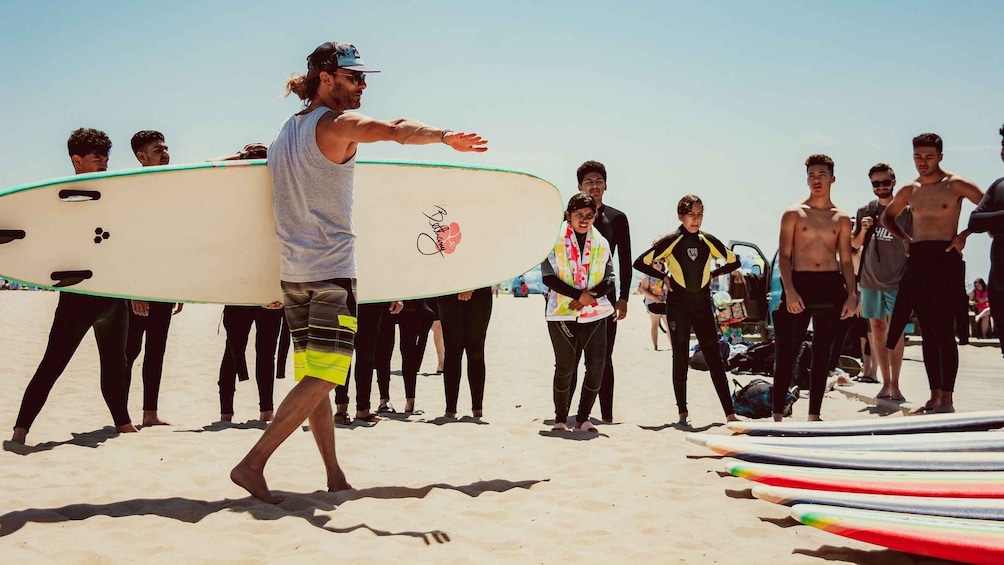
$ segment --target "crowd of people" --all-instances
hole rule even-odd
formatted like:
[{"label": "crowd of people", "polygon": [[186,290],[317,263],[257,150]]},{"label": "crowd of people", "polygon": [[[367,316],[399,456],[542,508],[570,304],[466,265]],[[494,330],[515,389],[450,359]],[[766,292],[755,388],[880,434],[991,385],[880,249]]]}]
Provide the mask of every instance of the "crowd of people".
[{"label": "crowd of people", "polygon": [[[346,43],[323,43],[307,59],[307,72],[288,80],[286,91],[302,100],[305,108],[287,120],[269,147],[256,143],[222,159],[269,158],[283,299],[266,307],[226,306],[222,317],[227,336],[219,372],[220,420],[232,420],[235,383],[251,379],[244,353],[252,324],[256,327],[256,371],[260,420],[272,422],[245,458],[232,469],[231,479],[261,501],[276,502],[264,478],[264,467],[278,446],[307,419],[324,463],[329,491],[350,488],[335,456],[334,425],[378,421],[380,413],[395,412],[388,389],[395,327],[399,327],[406,414],[416,414],[416,378],[432,332],[444,385],[445,418],[457,419],[464,360],[471,394],[471,418],[484,416],[485,342],[492,311],[492,287],[424,300],[357,305],[352,200],[355,160],[360,144],[391,140],[406,145],[442,144],[461,152],[486,152],[488,142],[476,134],[433,127],[412,119],[376,120],[357,113],[371,68],[363,64],[355,47]],[[902,400],[898,382],[903,356],[903,329],[914,312],[923,330],[923,355],[932,396],[918,412],[951,412],[959,358],[954,330],[958,311],[972,301],[985,334],[1004,309],[990,307],[1004,296],[1004,243],[994,239],[989,284],[980,280],[967,300],[962,250],[970,233],[1004,234],[1004,178],[983,193],[973,182],[942,169],[942,139],[930,132],[912,139],[917,176],[897,190],[892,167],[880,162],[867,171],[876,198],[858,209],[854,219],[831,202],[836,167],[830,157],[816,153],[805,161],[809,197],[785,209],[780,217],[779,266],[784,295],[773,319],[777,346],[774,376],[774,419],[782,419],[796,353],[813,323],[809,420],[819,420],[825,383],[835,342],[842,341],[841,322],[857,315],[868,320],[868,344],[883,380],[880,396]],[[641,285],[657,350],[660,324],[665,323],[673,353],[671,373],[680,422],[688,422],[687,383],[691,332],[701,346],[726,419],[737,420],[717,343],[719,335],[711,297],[711,281],[740,267],[738,259],[719,239],[701,229],[706,207],[699,195],[685,195],[677,204],[678,225],[637,257],[632,254],[628,216],[606,203],[607,171],[602,163],[588,160],[577,169],[577,193],[568,200],[560,236],[540,267],[547,293],[544,316],[554,353],[554,431],[597,432],[590,415],[598,398],[602,423],[614,422],[614,346],[619,320],[626,318],[634,268],[646,275]],[[102,393],[118,432],[137,432],[127,409],[131,369],[143,348],[143,426],[163,425],[157,402],[170,323],[183,305],[61,292],[43,358],[25,391],[12,440],[22,444],[55,383],[88,330],[93,329],[99,350]],[[69,137],[68,152],[76,174],[106,171],[112,144],[106,133],[80,128]],[[166,165],[171,159],[163,134],[145,129],[132,136],[131,149],[141,166]],[[272,394],[274,378],[283,378],[290,345],[296,384],[275,409]],[[963,199],[977,204],[966,230],[957,233]],[[581,358],[585,367],[574,421],[569,421]],[[377,372],[379,403],[375,412],[371,404],[373,370]],[[354,367],[355,411],[351,417],[348,378]]]}]

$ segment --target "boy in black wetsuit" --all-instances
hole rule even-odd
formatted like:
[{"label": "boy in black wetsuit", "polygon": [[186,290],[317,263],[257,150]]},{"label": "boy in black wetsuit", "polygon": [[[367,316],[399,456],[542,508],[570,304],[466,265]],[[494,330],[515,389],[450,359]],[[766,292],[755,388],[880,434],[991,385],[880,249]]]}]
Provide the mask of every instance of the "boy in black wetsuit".
[{"label": "boy in black wetsuit", "polygon": [[[23,445],[30,427],[41,410],[53,386],[66,367],[86,333],[93,327],[100,360],[100,383],[102,395],[111,413],[116,430],[121,433],[136,432],[128,413],[126,383],[126,357],[125,352],[128,327],[128,300],[94,296],[60,291],[58,301],[44,356],[25,391],[11,441]],[[99,130],[82,128],[73,132],[68,141],[68,150],[76,174],[105,171],[112,144],[107,135]]]},{"label": "boy in black wetsuit", "polygon": [[[679,423],[687,425],[689,414],[686,389],[691,329],[692,327],[704,353],[719,400],[728,421],[737,421],[726,376],[724,363],[718,348],[718,333],[711,299],[710,284],[715,277],[732,272],[740,267],[740,262],[732,252],[715,237],[699,230],[703,221],[704,209],[701,199],[694,195],[687,195],[679,201],[677,211],[681,225],[676,231],[661,239],[634,261],[634,268],[652,277],[666,277],[667,318],[673,353],[673,385],[679,412]],[[652,262],[665,259],[666,274],[652,267]],[[723,259],[726,264],[712,272],[713,258]]]},{"label": "boy in black wetsuit", "polygon": [[818,154],[809,157],[805,162],[810,193],[809,198],[785,210],[781,220],[779,244],[779,266],[783,289],[781,303],[773,315],[776,339],[776,359],[773,388],[773,416],[775,421],[781,421],[786,405],[787,391],[793,377],[794,358],[805,336],[810,319],[813,323],[812,358],[810,373],[810,395],[808,417],[810,421],[819,420],[828,364],[838,321],[853,316],[857,302],[855,277],[852,262],[850,215],[835,206],[830,199],[831,184],[836,180],[832,158]]},{"label": "boy in black wetsuit", "polygon": [[[1001,346],[1002,354],[1004,354],[1004,287],[1004,177],[996,180],[988,189],[978,206],[971,214],[968,225],[969,231],[979,233],[988,232],[993,239],[991,249],[991,261],[988,288],[991,313]],[[1001,158],[1004,162],[1004,126],[998,131],[1002,137],[1001,148]]]}]

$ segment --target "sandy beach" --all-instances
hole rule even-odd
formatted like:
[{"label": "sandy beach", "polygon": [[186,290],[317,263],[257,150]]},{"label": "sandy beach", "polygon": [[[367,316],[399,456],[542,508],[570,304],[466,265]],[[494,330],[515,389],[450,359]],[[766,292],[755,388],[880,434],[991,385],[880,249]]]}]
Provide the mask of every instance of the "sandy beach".
[{"label": "sandy beach", "polygon": [[[278,506],[261,503],[230,482],[227,473],[261,434],[254,381],[238,384],[234,425],[218,423],[217,373],[224,344],[219,305],[187,305],[171,324],[159,413],[172,424],[117,436],[99,392],[97,351],[91,333],[84,340],[28,436],[29,454],[0,451],[0,552],[6,563],[318,563],[322,562],[507,563],[705,563],[820,564],[825,563],[906,564],[939,562],[848,540],[796,523],[784,508],[751,498],[746,480],[720,476],[721,459],[685,441],[685,432],[669,425],[677,418],[670,377],[670,351],[652,351],[643,305],[636,295],[616,339],[615,425],[600,425],[600,435],[550,432],[553,356],[538,297],[519,299],[504,296],[496,300],[488,336],[485,421],[472,421],[466,379],[462,386],[459,423],[444,423],[442,377],[419,375],[417,405],[425,415],[387,419],[371,427],[337,428],[338,456],[355,491],[324,493],[324,473],[310,433],[299,431],[281,447],[265,472],[271,487],[286,499]],[[0,363],[0,416],[8,439],[26,385],[43,354],[58,295],[48,292],[1,292],[0,319],[5,326]],[[689,396],[693,428],[718,430],[724,419],[707,373],[691,371]],[[824,419],[879,418],[888,412],[833,391],[823,401]],[[962,376],[968,364],[1001,362],[994,352],[962,349]],[[142,385],[137,362],[129,405],[135,423],[141,418]],[[400,410],[404,402],[401,378],[392,377],[392,400]],[[275,382],[279,402],[294,382],[289,378]],[[904,379],[923,379],[921,363],[912,363]],[[422,371],[434,371],[435,353],[430,344]],[[807,400],[795,406],[795,419],[806,419]]]}]

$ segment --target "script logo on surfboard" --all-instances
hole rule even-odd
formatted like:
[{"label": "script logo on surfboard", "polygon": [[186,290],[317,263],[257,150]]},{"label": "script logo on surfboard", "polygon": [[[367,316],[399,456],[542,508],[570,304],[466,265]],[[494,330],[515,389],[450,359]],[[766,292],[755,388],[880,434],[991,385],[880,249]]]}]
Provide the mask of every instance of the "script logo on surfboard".
[{"label": "script logo on surfboard", "polygon": [[429,222],[430,233],[422,232],[417,238],[416,245],[419,252],[424,255],[439,255],[443,257],[454,252],[461,241],[462,235],[460,227],[456,221],[446,224],[444,220],[448,213],[443,207],[436,205],[436,211],[431,214],[427,213],[422,213]]}]

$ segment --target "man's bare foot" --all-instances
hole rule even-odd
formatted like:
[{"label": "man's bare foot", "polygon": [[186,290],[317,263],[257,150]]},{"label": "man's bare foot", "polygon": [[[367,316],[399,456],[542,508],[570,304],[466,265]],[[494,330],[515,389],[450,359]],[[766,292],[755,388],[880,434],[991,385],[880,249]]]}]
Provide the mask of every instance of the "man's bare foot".
[{"label": "man's bare foot", "polygon": [[457,412],[450,413],[448,412],[444,414],[444,418],[455,420],[457,416]]},{"label": "man's bare foot", "polygon": [[774,422],[782,422],[783,420],[783,414],[777,413],[773,413],[772,415]]},{"label": "man's bare foot", "polygon": [[906,400],[904,395],[902,393],[899,388],[893,388],[890,393],[890,399],[900,402],[904,402]]},{"label": "man's bare foot", "polygon": [[383,419],[375,413],[371,412],[368,410],[361,411],[357,410],[354,420],[369,423],[375,423],[380,421]]},{"label": "man's bare foot", "polygon": [[556,421],[551,430],[552,431],[568,431],[569,428],[565,422],[560,422]]},{"label": "man's bare foot", "polygon": [[576,424],[574,429],[577,431],[581,431],[589,433],[598,433],[597,429],[589,420]]},{"label": "man's bare foot", "polygon": [[415,400],[414,398],[408,399],[406,397],[405,409],[404,407],[404,412],[409,413],[414,412]]},{"label": "man's bare foot", "polygon": [[728,422],[736,422],[743,421],[742,419],[738,417],[735,413],[734,413],[727,415],[726,420]]},{"label": "man's bare foot", "polygon": [[472,410],[472,414],[474,418],[482,418],[483,416],[483,410]]},{"label": "man's bare foot", "polygon": [[611,424],[614,422],[613,418],[601,418],[602,422],[606,424]]},{"label": "man's bare foot", "polygon": [[165,421],[160,420],[158,416],[157,411],[148,411],[144,410],[143,413],[142,424],[145,428],[147,426],[170,425]]},{"label": "man's bare foot", "polygon": [[933,411],[936,413],[954,413],[955,411],[953,404],[947,404],[943,402]]},{"label": "man's bare foot", "polygon": [[18,427],[14,429],[13,435],[10,441],[23,445],[26,443],[26,438],[28,431],[27,429]]},{"label": "man's bare foot", "polygon": [[677,424],[684,425],[689,425],[690,422],[689,417],[689,412],[681,412],[678,416]]},{"label": "man's bare foot", "polygon": [[138,429],[131,423],[130,423],[116,427],[117,432],[122,433],[133,433],[138,432]]},{"label": "man's bare foot", "polygon": [[812,422],[820,422],[822,421],[819,415],[811,414],[809,414],[807,420],[807,421]]},{"label": "man's bare foot", "polygon": [[234,413],[229,413],[231,414],[221,414],[220,419],[221,422],[232,422],[233,417]]},{"label": "man's bare foot", "polygon": [[339,468],[327,478],[327,487],[329,492],[336,492],[353,489],[353,488],[347,481],[343,471]]},{"label": "man's bare foot", "polygon": [[242,463],[234,467],[230,475],[231,480],[236,484],[244,489],[253,497],[270,504],[279,504],[282,499],[272,496],[267,486],[267,483],[262,472],[253,470]]},{"label": "man's bare foot", "polygon": [[923,406],[910,411],[907,415],[921,415],[932,414],[938,411],[940,403],[930,400]]},{"label": "man's bare foot", "polygon": [[274,418],[274,410],[269,410],[260,412],[259,421],[266,422],[272,421]]}]

